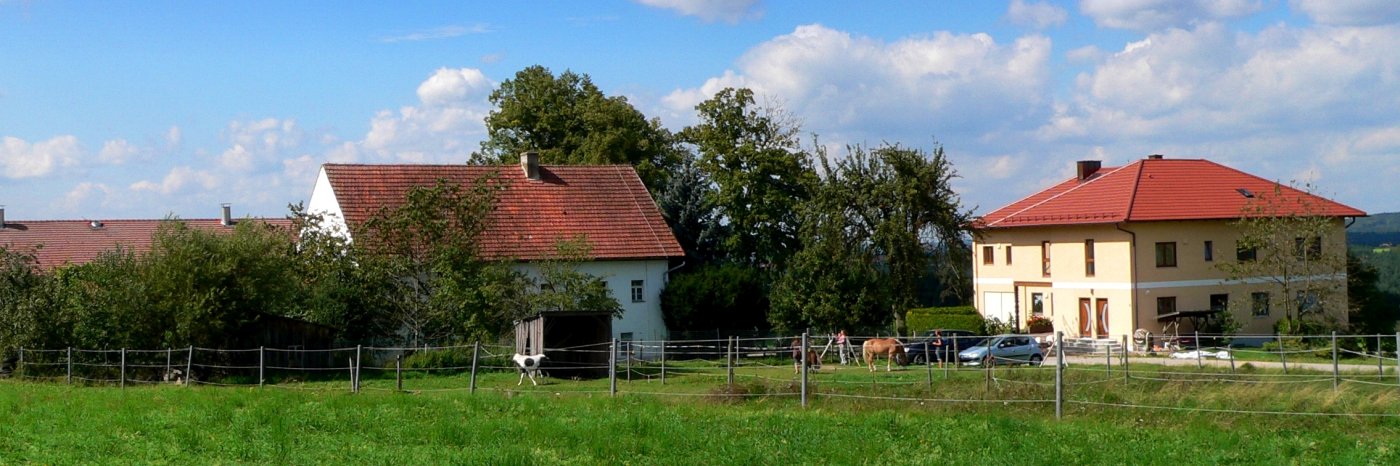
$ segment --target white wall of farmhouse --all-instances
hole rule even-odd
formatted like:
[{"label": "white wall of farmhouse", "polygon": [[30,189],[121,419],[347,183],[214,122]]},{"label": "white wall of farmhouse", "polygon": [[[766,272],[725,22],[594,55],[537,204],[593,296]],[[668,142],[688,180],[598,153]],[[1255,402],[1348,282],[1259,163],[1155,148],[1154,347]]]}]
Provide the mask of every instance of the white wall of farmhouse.
[{"label": "white wall of farmhouse", "polygon": [[[578,264],[576,270],[598,277],[606,281],[608,287],[623,309],[623,315],[613,322],[613,337],[623,339],[630,334],[632,340],[662,340],[668,337],[660,305],[660,294],[665,284],[668,261],[664,259],[649,260],[627,260],[586,262]],[[538,280],[535,264],[522,263],[515,265],[516,269]],[[632,294],[632,281],[642,281],[641,299],[634,302]]]},{"label": "white wall of farmhouse", "polygon": [[312,194],[305,208],[308,214],[321,214],[323,218],[323,229],[339,234],[349,239],[350,235],[341,207],[329,180],[324,166],[319,172]]}]

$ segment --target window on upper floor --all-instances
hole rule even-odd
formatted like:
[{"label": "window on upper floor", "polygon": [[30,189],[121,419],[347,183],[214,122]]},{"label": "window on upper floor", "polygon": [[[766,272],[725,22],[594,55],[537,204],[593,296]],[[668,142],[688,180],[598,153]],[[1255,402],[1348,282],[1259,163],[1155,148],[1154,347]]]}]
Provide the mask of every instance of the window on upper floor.
[{"label": "window on upper floor", "polygon": [[1213,262],[1213,241],[1207,240],[1204,243],[1204,261],[1209,262]]},{"label": "window on upper floor", "polygon": [[1157,242],[1155,246],[1155,262],[1157,267],[1177,267],[1176,242]]},{"label": "window on upper floor", "polygon": [[1005,247],[1005,265],[1012,265],[1012,251],[1013,249],[1011,244],[1007,244]]},{"label": "window on upper floor", "polygon": [[982,246],[982,260],[983,265],[994,265],[994,246]]},{"label": "window on upper floor", "polygon": [[644,280],[631,280],[631,294],[632,302],[644,302]]},{"label": "window on upper floor", "polygon": [[1042,241],[1041,246],[1042,272],[1043,277],[1051,277],[1051,270],[1050,241]]},{"label": "window on upper floor", "polygon": [[1085,253],[1085,275],[1088,277],[1092,277],[1096,275],[1095,260],[1095,242],[1091,239],[1086,239],[1084,243]]},{"label": "window on upper floor", "polygon": [[1314,236],[1310,238],[1305,238],[1301,237],[1295,238],[1295,246],[1294,250],[1295,258],[1300,261],[1307,260],[1318,260],[1321,256],[1322,250],[1321,237]]},{"label": "window on upper floor", "polygon": [[1251,247],[1246,248],[1237,246],[1236,257],[1237,261],[1244,262],[1255,261],[1257,258],[1257,248]]}]

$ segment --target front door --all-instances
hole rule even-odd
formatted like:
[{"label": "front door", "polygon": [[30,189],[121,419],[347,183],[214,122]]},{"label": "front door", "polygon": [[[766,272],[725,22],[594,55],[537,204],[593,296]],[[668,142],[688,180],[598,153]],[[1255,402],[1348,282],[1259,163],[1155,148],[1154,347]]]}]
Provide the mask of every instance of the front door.
[{"label": "front door", "polygon": [[1108,314],[1109,308],[1107,299],[1100,298],[1096,300],[1096,311],[1097,317],[1096,321],[1097,325],[1097,337],[1102,338],[1108,337],[1108,332],[1109,318]]},{"label": "front door", "polygon": [[1088,337],[1092,336],[1093,324],[1094,323],[1093,314],[1091,311],[1091,302],[1090,298],[1079,298],[1079,329],[1080,337]]}]

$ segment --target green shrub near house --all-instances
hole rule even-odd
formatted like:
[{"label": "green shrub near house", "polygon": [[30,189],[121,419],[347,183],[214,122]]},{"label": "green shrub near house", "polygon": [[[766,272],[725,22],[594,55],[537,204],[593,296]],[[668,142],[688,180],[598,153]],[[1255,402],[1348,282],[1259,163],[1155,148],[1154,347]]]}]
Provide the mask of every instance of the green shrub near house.
[{"label": "green shrub near house", "polygon": [[918,308],[909,310],[906,315],[906,321],[909,331],[914,334],[920,334],[931,329],[962,329],[980,333],[984,327],[984,319],[973,306],[950,306],[948,307],[938,307]]}]

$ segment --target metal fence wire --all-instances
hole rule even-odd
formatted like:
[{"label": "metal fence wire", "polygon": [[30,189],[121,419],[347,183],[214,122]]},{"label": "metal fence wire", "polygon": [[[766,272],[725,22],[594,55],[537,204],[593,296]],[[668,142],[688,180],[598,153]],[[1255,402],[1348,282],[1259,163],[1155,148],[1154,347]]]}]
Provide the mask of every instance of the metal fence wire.
[{"label": "metal fence wire", "polygon": [[[285,348],[45,349],[20,348],[11,377],[48,383],[107,386],[174,384],[324,391],[468,392],[487,391],[518,395],[621,395],[726,399],[759,397],[796,398],[804,407],[819,399],[857,399],[928,403],[1053,406],[1058,419],[1066,405],[1119,409],[1169,410],[1211,413],[1320,416],[1400,417],[1394,408],[1377,412],[1315,412],[1211,407],[1188,402],[1176,406],[1139,403],[1128,398],[1094,399],[1092,387],[1118,384],[1131,394],[1134,384],[1231,384],[1285,387],[1319,386],[1341,391],[1343,385],[1372,390],[1400,390],[1400,361],[1394,349],[1400,345],[1400,335],[1217,336],[1194,335],[1184,348],[1129,347],[1130,337],[1098,340],[1096,346],[1077,346],[1058,334],[1039,343],[1038,358],[1005,358],[981,344],[986,356],[973,362],[951,350],[917,360],[874,361],[873,370],[861,357],[860,348],[833,347],[830,335],[802,336],[743,336],[674,340],[610,342],[545,350],[546,360],[537,373],[526,373],[515,363],[513,346],[478,343],[437,346],[352,346],[324,349]],[[981,377],[982,391],[969,396],[942,388],[954,378],[964,383]],[[844,366],[837,354],[846,348],[855,350]],[[951,337],[947,343],[961,350],[966,346]],[[853,336],[852,343],[877,338]],[[503,373],[519,374],[514,383]]]}]

